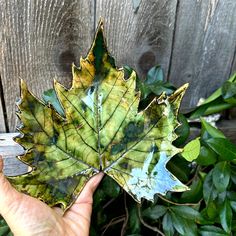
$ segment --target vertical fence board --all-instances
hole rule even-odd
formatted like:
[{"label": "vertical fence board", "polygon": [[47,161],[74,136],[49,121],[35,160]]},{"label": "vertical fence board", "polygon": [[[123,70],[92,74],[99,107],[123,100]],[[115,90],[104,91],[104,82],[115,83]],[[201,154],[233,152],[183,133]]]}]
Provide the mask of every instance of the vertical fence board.
[{"label": "vertical fence board", "polygon": [[170,1],[166,0],[142,0],[138,10],[135,12],[132,0],[124,0],[120,1],[112,0],[96,0],[96,22],[98,22],[100,17],[105,18],[105,34],[107,37],[108,47],[112,54],[114,56],[118,66],[128,65],[136,69],[139,74],[142,78],[153,65],[160,64],[164,68],[166,75],[168,70],[171,52],[172,40],[175,18],[176,6],[177,0]]},{"label": "vertical fence board", "polygon": [[45,90],[52,88],[54,78],[68,85],[71,75],[71,62],[78,64],[81,55],[85,55],[91,43],[94,23],[93,0],[79,0],[75,1],[67,0],[37,0],[33,1],[29,0],[24,0],[20,1],[16,0],[8,1],[4,0],[0,0],[0,27],[1,31],[0,42],[0,70],[7,111],[9,126],[11,131],[15,130],[17,119],[15,115],[15,104],[16,98],[19,98],[19,80],[24,79],[32,91],[38,96]]},{"label": "vertical fence board", "polygon": [[183,106],[188,108],[196,105],[200,97],[206,97],[209,95],[223,83],[229,76],[233,58],[236,40],[236,23],[235,19],[236,5],[236,0],[192,0],[190,1],[180,1],[177,13],[177,19],[175,33],[175,38],[171,66],[170,81],[179,86],[186,82],[190,82],[190,87],[184,100]]},{"label": "vertical fence board", "polygon": [[[234,55],[234,59],[232,65],[231,71],[231,75],[235,74],[236,72],[236,55]],[[236,52],[236,46],[235,48],[235,54]]]},{"label": "vertical fence board", "polygon": [[28,169],[28,166],[23,163],[16,158],[14,157],[16,156],[24,154],[24,149],[18,144],[13,141],[13,138],[20,134],[16,133],[0,133],[0,154],[3,158],[4,163],[4,167],[3,171],[5,175],[12,176],[25,173]]},{"label": "vertical fence board", "polygon": [[6,130],[4,118],[2,105],[1,96],[0,98],[0,133],[3,132],[7,131]]}]

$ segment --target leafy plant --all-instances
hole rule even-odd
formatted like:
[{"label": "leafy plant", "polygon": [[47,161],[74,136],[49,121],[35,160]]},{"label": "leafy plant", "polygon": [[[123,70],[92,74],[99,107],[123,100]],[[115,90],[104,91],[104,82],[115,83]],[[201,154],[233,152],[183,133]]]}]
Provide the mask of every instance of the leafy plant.
[{"label": "leafy plant", "polygon": [[198,117],[214,114],[231,108],[235,106],[236,104],[236,74],[233,75],[233,76],[228,79],[230,80],[225,81],[222,86],[218,89],[210,96],[199,106],[195,108],[190,112],[186,114],[187,117],[191,119],[200,118]]}]

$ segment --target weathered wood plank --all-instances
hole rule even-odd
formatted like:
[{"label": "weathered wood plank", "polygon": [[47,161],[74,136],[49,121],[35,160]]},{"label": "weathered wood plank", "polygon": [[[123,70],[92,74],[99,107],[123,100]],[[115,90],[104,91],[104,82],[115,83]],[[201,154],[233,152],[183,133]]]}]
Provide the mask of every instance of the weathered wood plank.
[{"label": "weathered wood plank", "polygon": [[5,121],[4,120],[4,116],[2,104],[2,99],[0,95],[0,132],[6,132]]},{"label": "weathered wood plank", "polygon": [[192,0],[190,1],[179,1],[179,5],[177,13],[177,18],[173,51],[170,73],[170,81],[179,86],[186,82],[190,82],[190,86],[184,99],[183,107],[188,108],[196,105],[200,97],[207,97],[223,83],[229,76],[236,45],[236,23],[235,19],[236,5],[236,0]]},{"label": "weathered wood plank", "polygon": [[115,1],[117,0],[96,0],[96,22],[98,22],[100,17],[105,18],[105,33],[108,43],[108,47],[112,54],[115,58],[118,66],[128,65],[136,69],[142,78],[152,66],[159,64],[164,68],[166,75],[169,67],[175,18],[177,0],[167,1],[169,0],[142,0],[136,13],[133,7],[133,2],[130,0]]},{"label": "weathered wood plank", "polygon": [[33,1],[29,0],[24,0],[20,1],[16,0],[8,1],[4,0],[0,0],[0,45],[1,49],[0,58],[0,68],[4,94],[6,103],[9,126],[11,131],[15,130],[17,119],[15,113],[15,99],[20,97],[19,84],[19,80],[23,78],[36,95],[40,95],[45,90],[52,88],[54,78],[68,85],[71,78],[71,66],[72,62],[79,63],[79,59],[81,55],[85,55],[91,43],[94,27],[93,0],[79,0],[75,1],[67,0],[37,0]]},{"label": "weathered wood plank", "polygon": [[223,120],[218,123],[217,126],[224,134],[227,138],[229,138],[235,145],[236,143],[236,119],[232,120]]},{"label": "weathered wood plank", "polygon": [[2,85],[1,74],[0,76],[0,132],[5,132],[7,131],[5,122],[4,113],[4,109],[5,103],[4,104],[3,90]]},{"label": "weathered wood plank", "polygon": [[4,167],[3,171],[5,175],[9,175],[10,176],[20,174],[27,172],[28,167],[17,159],[16,156],[21,155],[24,153],[24,149],[19,145],[13,141],[13,137],[17,136],[19,134],[15,133],[1,133],[0,136],[0,154],[3,158],[4,163]]}]

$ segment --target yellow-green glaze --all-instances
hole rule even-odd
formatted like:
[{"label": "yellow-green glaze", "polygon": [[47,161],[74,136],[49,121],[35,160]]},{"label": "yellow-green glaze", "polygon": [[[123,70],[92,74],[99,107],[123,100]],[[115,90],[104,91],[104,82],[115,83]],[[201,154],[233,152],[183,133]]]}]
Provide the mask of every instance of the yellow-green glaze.
[{"label": "yellow-green glaze", "polygon": [[24,135],[14,139],[26,149],[26,154],[18,158],[32,167],[32,171],[27,174],[15,177],[7,177],[18,190],[42,200],[51,206],[61,204],[62,209],[67,209],[74,201],[90,177],[101,171],[110,176],[136,200],[140,202],[141,198],[152,200],[155,193],[164,194],[168,191],[184,191],[188,188],[175,178],[165,167],[170,158],[181,151],[171,144],[177,137],[174,131],[178,125],[177,116],[180,103],[187,86],[185,85],[170,96],[163,95],[153,100],[145,110],[138,112],[138,107],[140,99],[140,93],[136,91],[136,73],[133,71],[128,79],[124,80],[124,71],[115,67],[114,59],[109,55],[103,36],[103,24],[100,22],[93,44],[86,58],[81,60],[79,69],[73,65],[73,81],[71,89],[67,89],[55,81],[54,87],[65,114],[65,118],[61,117],[50,105],[45,105],[29,92],[24,81],[21,86],[21,101],[18,105],[19,109],[18,115],[23,124],[19,131]]}]

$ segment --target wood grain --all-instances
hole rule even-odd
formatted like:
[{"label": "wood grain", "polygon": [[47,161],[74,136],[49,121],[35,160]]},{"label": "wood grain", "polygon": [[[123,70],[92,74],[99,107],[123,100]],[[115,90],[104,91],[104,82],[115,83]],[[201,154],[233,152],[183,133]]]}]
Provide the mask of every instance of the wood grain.
[{"label": "wood grain", "polygon": [[5,103],[4,99],[3,90],[1,76],[0,77],[0,132],[5,132],[7,131],[5,122],[4,111]]},{"label": "wood grain", "polygon": [[236,120],[234,117],[234,120],[223,120],[218,123],[217,126],[224,134],[227,138],[229,138],[235,145],[236,143]]},{"label": "wood grain", "polygon": [[38,97],[45,90],[53,87],[53,79],[55,78],[68,86],[71,78],[71,66],[72,62],[79,63],[79,59],[81,55],[85,55],[91,43],[94,27],[93,0],[20,0],[22,1],[14,0],[10,1],[0,0],[0,64],[0,68],[9,126],[11,131],[14,131],[17,123],[15,102],[20,95],[19,80],[24,79],[32,90]]},{"label": "wood grain", "polygon": [[6,130],[4,116],[2,104],[1,95],[0,98],[0,132],[6,132]]},{"label": "wood grain", "polygon": [[142,0],[136,14],[134,10],[132,0],[124,0],[120,1],[112,0],[96,0],[96,22],[98,22],[100,17],[105,18],[105,33],[108,43],[108,47],[115,59],[118,66],[128,65],[136,69],[139,74],[142,78],[153,65],[160,64],[164,69],[166,75],[169,67],[175,18],[176,6],[177,0],[170,1],[166,0]]},{"label": "wood grain", "polygon": [[5,175],[12,176],[20,174],[27,172],[28,168],[28,167],[17,159],[16,156],[21,155],[25,152],[24,151],[22,147],[13,141],[13,137],[14,137],[20,134],[14,133],[9,133],[5,134],[4,133],[0,134],[0,154],[3,158],[4,163],[4,167],[3,171]]},{"label": "wood grain", "polygon": [[189,1],[179,1],[174,41],[173,54],[171,62],[170,75],[170,81],[179,86],[186,82],[190,82],[190,86],[184,99],[183,107],[188,108],[196,105],[200,97],[206,98],[208,96],[222,84],[229,76],[233,58],[235,53],[236,40],[236,23],[235,19],[236,5],[236,0],[191,0]]}]

